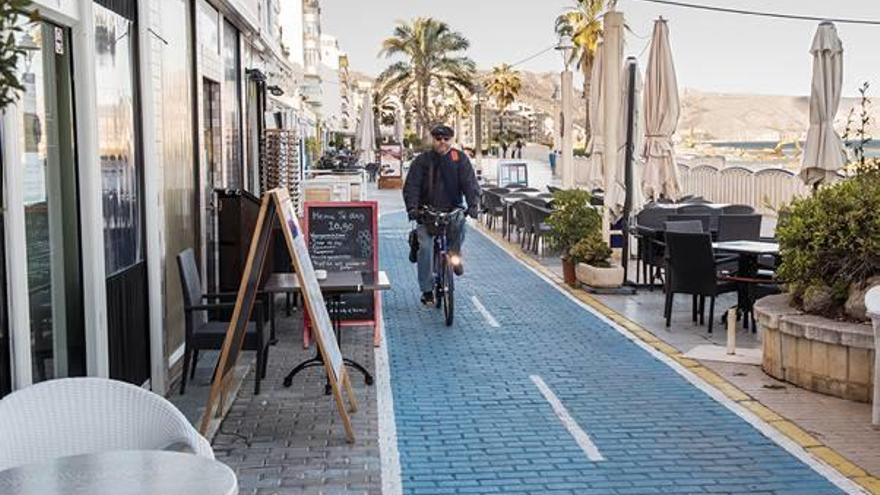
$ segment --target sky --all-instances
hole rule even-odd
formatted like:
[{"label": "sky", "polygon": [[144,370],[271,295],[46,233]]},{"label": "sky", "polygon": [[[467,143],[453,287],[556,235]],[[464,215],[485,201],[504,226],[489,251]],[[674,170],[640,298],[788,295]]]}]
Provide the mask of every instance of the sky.
[{"label": "sky", "polygon": [[[648,45],[654,19],[661,15],[668,20],[672,50],[680,87],[712,92],[799,95],[809,95],[812,61],[808,50],[818,22],[774,19],[701,11],[634,0],[620,0],[618,5],[631,32],[627,33],[625,55],[638,55],[642,68],[647,61]],[[338,37],[341,49],[348,53],[353,69],[376,76],[390,61],[378,57],[381,41],[391,35],[396,20],[407,20],[417,16],[432,16],[448,23],[471,41],[469,54],[483,70],[500,63],[516,63],[555,44],[554,20],[572,0],[322,0],[322,31]],[[880,94],[880,26],[837,23],[837,29],[844,46],[844,96],[854,96],[862,82],[871,81],[874,95]],[[880,0],[683,0],[684,2],[733,8],[823,17],[880,20]],[[554,49],[517,67],[538,72],[562,70],[562,58]]]}]

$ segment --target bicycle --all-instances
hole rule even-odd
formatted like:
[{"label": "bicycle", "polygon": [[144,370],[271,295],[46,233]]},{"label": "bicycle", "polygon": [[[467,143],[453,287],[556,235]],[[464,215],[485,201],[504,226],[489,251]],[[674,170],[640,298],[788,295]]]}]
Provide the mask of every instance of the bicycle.
[{"label": "bicycle", "polygon": [[454,276],[453,269],[455,265],[460,262],[457,255],[448,253],[447,228],[452,221],[458,221],[465,210],[461,208],[456,208],[448,212],[428,207],[424,207],[422,211],[422,221],[427,230],[433,237],[433,257],[432,266],[434,277],[434,284],[433,288],[435,299],[435,306],[439,309],[443,309],[446,326],[451,326],[454,319]]}]

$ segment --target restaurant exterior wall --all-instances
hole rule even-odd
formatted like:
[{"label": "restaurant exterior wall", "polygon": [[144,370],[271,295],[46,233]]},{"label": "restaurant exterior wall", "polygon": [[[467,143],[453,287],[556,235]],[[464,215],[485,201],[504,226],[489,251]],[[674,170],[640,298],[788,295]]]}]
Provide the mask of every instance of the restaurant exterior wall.
[{"label": "restaurant exterior wall", "polygon": [[[133,89],[140,104],[134,115],[135,140],[140,140],[138,156],[143,166],[143,241],[150,349],[138,349],[148,354],[150,363],[148,386],[164,394],[177,374],[169,373],[182,358],[184,333],[182,300],[175,256],[184,248],[204,249],[206,193],[214,184],[206,184],[202,78],[240,86],[233,94],[239,117],[244,115],[243,87],[248,64],[260,65],[289,94],[294,94],[295,82],[289,62],[281,60],[279,40],[262,39],[271,23],[277,23],[278,0],[219,1],[189,0],[152,0],[136,2],[137,28],[131,34],[135,42]],[[75,135],[77,172],[76,181],[81,270],[82,324],[84,331],[85,361],[80,375],[111,377],[107,313],[108,290],[115,290],[107,284],[104,189],[99,147],[99,120],[96,69],[94,3],[71,0],[36,0],[34,5],[41,17],[67,31],[72,70],[71,97],[74,110],[70,123]],[[4,296],[7,309],[7,330],[0,341],[10,358],[3,371],[11,377],[11,389],[19,389],[41,379],[35,376],[29,306],[28,253],[23,174],[21,164],[22,112],[19,101],[2,114],[2,158],[3,244],[5,257]],[[239,32],[234,48],[239,61],[232,78],[224,82],[224,61],[220,52],[222,36],[219,32],[216,52],[200,39],[197,10],[202,3],[217,9],[221,33],[224,22],[229,21],[228,32]],[[229,166],[242,168],[248,144],[244,142],[241,121],[237,132],[225,133],[219,156],[240,153],[242,158]],[[227,172],[242,174],[242,169]]]}]

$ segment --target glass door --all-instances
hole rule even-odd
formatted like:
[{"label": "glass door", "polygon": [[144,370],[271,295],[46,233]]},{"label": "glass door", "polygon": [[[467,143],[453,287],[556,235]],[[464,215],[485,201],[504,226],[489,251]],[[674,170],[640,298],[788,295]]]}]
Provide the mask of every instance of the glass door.
[{"label": "glass door", "polygon": [[85,345],[81,275],[80,232],[76,153],[74,139],[70,47],[68,30],[46,22],[35,22],[18,35],[17,44],[24,52],[18,67],[24,89],[17,111],[21,127],[20,140],[25,226],[32,377],[34,382],[55,378],[85,374]]},{"label": "glass door", "polygon": [[144,230],[143,165],[139,141],[138,96],[135,83],[137,79],[137,50],[136,5],[133,0],[97,0],[94,6],[95,56],[99,163],[90,165],[100,167],[102,179],[109,360],[110,377],[139,385],[150,379],[149,328]]}]

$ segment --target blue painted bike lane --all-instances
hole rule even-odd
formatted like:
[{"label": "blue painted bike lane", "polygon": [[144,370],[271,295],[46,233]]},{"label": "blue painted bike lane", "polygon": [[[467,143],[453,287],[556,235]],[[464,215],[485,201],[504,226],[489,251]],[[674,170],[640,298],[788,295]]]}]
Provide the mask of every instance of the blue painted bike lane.
[{"label": "blue painted bike lane", "polygon": [[[406,233],[409,225],[402,213],[383,217],[380,227],[380,263],[394,282],[394,289],[384,295],[384,313],[403,492],[409,494],[557,493],[614,495],[668,493],[703,493],[821,495],[846,493],[653,355],[615,330],[610,324],[573,301],[472,228],[464,245],[465,275],[456,281],[455,325],[446,328],[440,311],[420,306],[414,266],[407,259]],[[576,430],[581,430],[603,460],[595,461]]]}]

